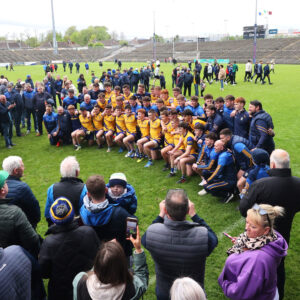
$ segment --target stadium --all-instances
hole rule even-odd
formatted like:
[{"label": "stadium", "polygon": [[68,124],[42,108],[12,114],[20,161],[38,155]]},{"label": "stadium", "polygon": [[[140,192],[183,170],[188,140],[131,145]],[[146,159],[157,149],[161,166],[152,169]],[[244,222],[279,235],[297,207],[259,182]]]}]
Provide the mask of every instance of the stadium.
[{"label": "stadium", "polygon": [[[12,108],[5,110],[0,107],[0,158],[1,164],[8,156],[21,156],[25,168],[21,181],[28,185],[38,202],[40,209],[40,218],[31,229],[45,241],[53,236],[49,226],[63,226],[50,220],[49,187],[61,180],[61,163],[67,157],[74,155],[80,166],[77,176],[90,192],[88,179],[95,174],[103,176],[105,183],[109,184],[113,181],[112,174],[124,173],[126,182],[134,188],[137,200],[137,209],[129,214],[137,217],[141,237],[145,235],[150,236],[150,228],[161,212],[160,205],[170,191],[184,189],[197,214],[210,227],[218,241],[211,253],[206,255],[204,283],[184,264],[185,255],[189,255],[193,246],[175,249],[177,233],[166,236],[160,247],[161,253],[180,269],[177,277],[191,277],[204,288],[207,299],[240,299],[238,295],[231,294],[218,280],[229,257],[227,251],[234,244],[223,233],[236,237],[245,231],[245,214],[240,212],[242,202],[238,188],[238,156],[224,144],[224,151],[234,160],[237,178],[230,200],[211,192],[204,182],[205,189],[199,183],[209,179],[191,171],[201,151],[195,153],[183,168],[174,155],[176,173],[170,176],[172,165],[171,155],[166,162],[161,150],[170,145],[165,143],[167,129],[162,129],[177,118],[180,130],[187,124],[185,110],[193,110],[191,124],[205,124],[205,131],[201,141],[206,144],[206,135],[213,132],[222,140],[221,131],[228,127],[222,114],[223,125],[216,129],[214,124],[209,128],[208,106],[213,111],[218,111],[216,99],[222,98],[225,103],[228,95],[233,95],[234,102],[243,97],[246,112],[256,99],[262,104],[262,109],[270,116],[274,126],[269,126],[263,130],[273,129],[267,135],[276,144],[273,149],[252,145],[247,171],[251,169],[253,150],[264,149],[270,155],[275,148],[288,151],[292,176],[300,177],[298,150],[300,146],[299,119],[300,109],[297,101],[300,91],[298,74],[298,66],[300,62],[300,41],[299,32],[292,20],[278,21],[283,14],[276,4],[247,4],[248,11],[244,17],[237,17],[236,22],[229,15],[219,17],[218,26],[203,30],[204,24],[192,17],[176,23],[189,23],[184,25],[174,24],[174,29],[164,19],[165,13],[169,13],[171,19],[175,12],[190,13],[178,4],[177,0],[171,1],[148,15],[148,24],[126,23],[121,16],[118,34],[115,25],[107,20],[84,22],[75,27],[76,19],[68,20],[62,27],[60,20],[62,12],[57,1],[53,0],[56,26],[51,21],[51,7],[49,2],[47,21],[38,18],[36,22],[41,23],[37,33],[29,20],[21,21],[5,20],[7,27],[0,28],[0,104],[7,108],[10,104],[20,105],[11,95],[21,94],[22,103],[19,115]],[[300,260],[298,256],[300,239],[300,215],[289,212],[288,216],[292,221],[285,265],[284,299],[292,299],[300,299]],[[166,267],[157,255],[155,247],[145,246],[145,236],[142,245],[149,271],[149,278],[146,273],[140,279],[143,285],[137,298],[125,294],[124,299],[167,299],[156,290],[165,277],[159,272],[165,267],[172,277],[173,267]],[[65,137],[57,138],[52,133],[63,125],[56,120],[49,132],[44,116],[48,105],[56,116],[61,105],[64,116],[68,117],[69,111],[70,90],[74,90],[76,114],[81,123],[74,131],[71,125]],[[29,118],[31,123],[29,128],[24,95],[28,77],[32,79],[34,94],[41,85],[50,96],[43,102],[41,118],[42,135],[37,118],[38,108]],[[116,117],[117,97],[122,97],[125,119],[135,115],[136,129],[125,125],[124,130],[114,128],[111,143],[105,121],[106,107],[112,105],[112,115]],[[144,137],[139,122],[139,109],[146,110],[146,121],[152,113],[162,125],[158,143],[149,146],[149,150],[144,150],[147,143],[155,140],[154,134],[139,148],[138,140]],[[273,283],[273,298],[262,298],[265,291],[255,290],[255,283],[264,281],[254,270],[242,295],[253,293],[247,299],[283,299],[276,294],[280,286]],[[0,197],[0,222],[4,222],[0,234],[0,264],[5,263],[1,259],[2,247],[17,245],[24,247],[18,238],[12,238],[16,243],[5,243],[4,238],[7,224],[1,210],[4,197]],[[46,293],[50,299],[60,299],[61,295],[48,293],[56,289],[53,274],[45,272],[42,277]],[[84,127],[84,115],[90,116],[94,115],[94,105],[99,106],[101,123],[99,129],[91,122],[92,130]],[[176,110],[174,88],[178,87],[185,101],[183,111]],[[7,299],[11,281],[0,281],[0,299]],[[64,87],[65,93],[51,86],[51,79],[66,81],[71,81]],[[81,227],[96,228],[88,225],[77,206],[75,216]],[[61,286],[72,268],[69,264],[61,273],[56,283]],[[204,116],[195,112],[191,103],[195,95]],[[186,298],[172,295],[171,299],[206,299],[200,292],[193,298],[186,293]],[[287,201],[292,201],[292,212],[299,210],[299,199],[291,196]],[[168,92],[166,99],[151,92],[151,86],[164,93]],[[73,299],[73,288],[68,277],[69,290],[64,299]],[[129,142],[115,140],[120,132],[125,137],[134,136]],[[221,83],[219,77],[220,65],[224,65],[225,76]],[[80,129],[79,140],[72,141],[72,133]],[[90,271],[95,259],[95,254],[88,269],[81,268],[77,273]],[[91,109],[86,108],[85,95],[90,95]],[[144,97],[150,98],[151,110],[144,106]],[[74,17],[81,8],[74,4],[71,10]],[[102,110],[99,96],[103,93],[106,103]],[[102,247],[106,240],[95,228]],[[136,112],[131,102],[132,94],[136,94]],[[250,117],[246,139],[250,141],[251,121]],[[251,64],[250,78],[246,77],[248,60]],[[193,218],[187,212],[186,221],[200,223]],[[193,77],[190,83],[184,81],[186,72]],[[262,70],[259,78],[255,64],[261,64]],[[132,81],[134,71],[140,76],[138,82]],[[23,290],[24,296],[13,299],[32,299]],[[196,139],[196,134],[193,127],[187,131]],[[206,95],[212,95],[212,101],[206,105]],[[242,7],[236,3],[236,14],[241,13]],[[13,130],[7,145],[8,127]],[[182,235],[182,240],[191,243],[188,235]],[[120,86],[121,94],[115,94],[115,86]],[[158,108],[157,100],[162,100],[163,110]],[[267,64],[270,71],[264,77],[264,68]],[[124,91],[125,84],[129,89],[128,100]],[[139,96],[140,83],[146,90]],[[211,65],[211,77],[204,77]],[[287,198],[292,188],[284,188]],[[39,252],[45,254],[46,242]],[[148,85],[142,73],[148,73]],[[99,92],[95,92],[95,78],[98,85]],[[76,252],[76,260],[84,250]],[[42,292],[36,299],[45,299]],[[111,92],[106,90],[107,82],[111,87]],[[4,193],[5,179],[0,189]],[[85,79],[81,86],[80,73]],[[102,130],[99,140],[95,134]],[[63,266],[64,260],[55,257]],[[84,241],[76,246],[84,248]],[[173,247],[163,249],[170,242]],[[119,77],[116,84],[114,79],[116,73]],[[118,2],[121,10],[127,8]],[[210,175],[218,168],[216,163]],[[211,21],[203,17],[206,25]],[[178,67],[178,73],[174,78],[174,71]],[[250,186],[245,197],[252,191]],[[233,64],[237,70],[232,74]],[[196,150],[198,141],[192,145]],[[35,252],[36,260],[42,262]],[[195,79],[199,74],[199,85]],[[173,219],[166,215],[162,216],[166,219]],[[188,84],[192,90],[189,96]],[[144,168],[150,160],[150,167]],[[87,287],[90,298],[94,299]],[[179,84],[181,73],[183,82]],[[165,77],[165,87],[161,78]],[[128,105],[131,112],[127,115]]]}]

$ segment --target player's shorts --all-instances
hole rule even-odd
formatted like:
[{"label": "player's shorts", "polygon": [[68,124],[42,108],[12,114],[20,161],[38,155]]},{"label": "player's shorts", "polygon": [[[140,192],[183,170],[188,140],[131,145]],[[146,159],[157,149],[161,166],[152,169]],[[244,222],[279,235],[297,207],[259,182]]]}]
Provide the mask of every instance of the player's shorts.
[{"label": "player's shorts", "polygon": [[124,134],[122,135],[126,136],[126,132],[124,131],[119,131],[121,132],[117,132],[116,135],[117,136],[121,134]]},{"label": "player's shorts", "polygon": [[112,134],[116,133],[112,130],[106,130],[108,131],[104,131],[104,133],[105,135],[110,132],[114,133]]},{"label": "player's shorts", "polygon": [[103,131],[103,129],[98,129],[100,130],[96,130],[94,131],[95,137],[97,135],[99,131]]}]

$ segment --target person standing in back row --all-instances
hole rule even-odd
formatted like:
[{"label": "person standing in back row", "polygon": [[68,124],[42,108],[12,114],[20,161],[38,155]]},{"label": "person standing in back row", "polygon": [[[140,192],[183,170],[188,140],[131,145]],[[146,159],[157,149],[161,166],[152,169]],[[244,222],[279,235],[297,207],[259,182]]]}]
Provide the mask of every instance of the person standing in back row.
[{"label": "person standing in back row", "polygon": [[193,76],[190,72],[190,69],[188,68],[186,73],[184,73],[184,96],[186,96],[186,92],[188,91],[188,94],[190,98],[191,96],[191,86],[193,82]]},{"label": "person standing in back row", "polygon": [[[270,177],[260,179],[251,184],[250,188],[241,201],[239,208],[242,215],[246,216],[248,209],[252,207],[254,203],[276,205],[283,207],[285,211],[285,213],[283,217],[277,219],[275,223],[276,230],[282,235],[289,245],[290,237],[290,232],[292,228],[292,224],[295,214],[300,211],[300,178],[292,176],[290,165],[290,158],[288,152],[280,149],[275,149],[270,156],[270,169],[268,172]],[[280,299],[284,299],[285,270],[284,262],[283,258],[277,270],[277,283]]]}]

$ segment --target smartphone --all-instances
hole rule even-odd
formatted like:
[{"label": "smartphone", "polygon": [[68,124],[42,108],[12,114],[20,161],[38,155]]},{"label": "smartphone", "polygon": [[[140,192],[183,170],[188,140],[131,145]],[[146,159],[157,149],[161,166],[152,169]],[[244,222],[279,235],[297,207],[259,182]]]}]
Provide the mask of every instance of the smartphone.
[{"label": "smartphone", "polygon": [[129,238],[132,234],[133,238],[136,238],[137,230],[138,220],[136,218],[132,218],[128,217],[126,220],[126,237]]},{"label": "smartphone", "polygon": [[227,233],[225,232],[222,233],[227,237],[232,240],[234,240],[234,238]]}]

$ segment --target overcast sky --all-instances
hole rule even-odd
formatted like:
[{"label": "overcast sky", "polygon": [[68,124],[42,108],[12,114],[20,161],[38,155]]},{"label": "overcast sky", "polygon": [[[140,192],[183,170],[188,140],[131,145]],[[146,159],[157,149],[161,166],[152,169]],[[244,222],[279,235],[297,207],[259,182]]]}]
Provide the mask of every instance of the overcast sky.
[{"label": "overcast sky", "polygon": [[[254,25],[255,11],[255,0],[154,0],[150,1],[136,0],[113,0],[109,1],[93,0],[54,0],[56,31],[63,32],[70,26],[75,25],[79,30],[92,25],[105,25],[110,32],[115,31],[119,34],[123,33],[126,38],[149,38],[153,33],[153,16],[155,11],[156,33],[165,37],[171,37],[177,34],[181,36],[204,36],[208,34],[222,34],[227,33],[231,35],[242,34],[242,26]],[[20,38],[20,34],[27,32],[31,34],[44,32],[52,29],[51,8],[51,0],[16,0],[14,1],[1,1],[0,36],[7,36],[11,38]],[[269,29],[278,28],[280,32],[291,28],[300,29],[300,20],[299,16],[300,6],[300,0],[258,0],[258,12],[267,11],[272,11],[272,15],[267,18],[258,15],[258,25],[269,23]]]}]

